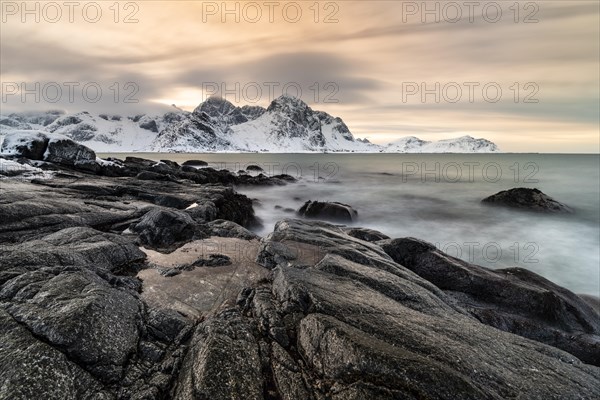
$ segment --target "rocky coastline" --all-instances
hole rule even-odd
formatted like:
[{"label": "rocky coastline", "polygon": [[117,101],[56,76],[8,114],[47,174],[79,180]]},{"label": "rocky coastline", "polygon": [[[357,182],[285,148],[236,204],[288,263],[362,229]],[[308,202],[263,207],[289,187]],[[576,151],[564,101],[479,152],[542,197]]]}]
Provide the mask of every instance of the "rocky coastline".
[{"label": "rocky coastline", "polygon": [[374,230],[321,221],[319,212],[350,221],[355,216],[346,204],[307,204],[301,217],[279,221],[268,236],[260,238],[250,230],[259,223],[251,199],[235,191],[241,185],[293,185],[295,178],[213,170],[197,160],[182,166],[168,160],[157,162],[136,158],[99,160],[91,150],[62,137],[39,134],[10,140],[3,160],[17,169],[3,170],[0,186],[0,399],[338,399],[597,399],[600,382],[600,317],[595,299],[581,297],[521,267],[494,271],[450,257],[425,241],[413,238],[392,238]]}]

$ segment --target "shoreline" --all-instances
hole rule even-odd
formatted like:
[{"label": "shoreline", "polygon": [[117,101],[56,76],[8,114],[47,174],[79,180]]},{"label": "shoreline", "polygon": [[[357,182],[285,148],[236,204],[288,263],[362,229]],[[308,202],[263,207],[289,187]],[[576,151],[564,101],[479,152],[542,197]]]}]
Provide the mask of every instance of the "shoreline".
[{"label": "shoreline", "polygon": [[408,237],[392,238],[371,229],[295,218],[279,221],[269,235],[261,238],[246,229],[257,223],[252,200],[232,189],[239,180],[258,187],[294,185],[286,176],[256,178],[210,169],[185,168],[174,162],[162,163],[133,158],[93,164],[69,159],[70,165],[44,162],[38,166],[55,174],[49,179],[3,180],[0,188],[2,212],[0,270],[1,359],[5,360],[0,397],[21,399],[43,390],[52,398],[194,398],[199,393],[210,398],[400,398],[417,393],[424,398],[494,398],[524,395],[531,399],[592,398],[600,385],[600,324],[594,301],[579,296],[521,267],[494,271],[447,255],[428,242]]}]

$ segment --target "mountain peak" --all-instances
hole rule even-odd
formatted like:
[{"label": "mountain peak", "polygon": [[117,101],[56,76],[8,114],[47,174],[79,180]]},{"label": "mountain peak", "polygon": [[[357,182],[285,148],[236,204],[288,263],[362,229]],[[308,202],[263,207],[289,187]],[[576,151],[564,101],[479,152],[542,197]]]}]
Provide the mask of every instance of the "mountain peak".
[{"label": "mountain peak", "polygon": [[290,110],[304,110],[310,108],[307,104],[299,98],[288,94],[284,94],[277,98],[278,99],[273,100],[267,109],[267,111],[279,110],[283,111]]},{"label": "mountain peak", "polygon": [[227,100],[219,96],[211,96],[206,100],[199,105],[194,111],[194,113],[198,113],[205,112],[211,115],[216,111],[220,114],[229,114],[233,110],[237,108],[234,104]]}]

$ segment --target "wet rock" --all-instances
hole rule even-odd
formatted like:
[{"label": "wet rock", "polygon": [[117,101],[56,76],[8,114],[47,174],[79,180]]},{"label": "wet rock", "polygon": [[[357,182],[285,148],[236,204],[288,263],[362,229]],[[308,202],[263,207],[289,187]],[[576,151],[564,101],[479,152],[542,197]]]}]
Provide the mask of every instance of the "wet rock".
[{"label": "wet rock", "polygon": [[237,185],[266,186],[274,186],[276,185],[281,186],[296,182],[296,178],[289,175],[276,175],[271,177],[261,174],[255,175],[243,174],[237,176],[236,183]]},{"label": "wet rock", "polygon": [[206,259],[200,259],[196,261],[191,265],[194,267],[213,267],[231,265],[231,260],[228,256],[221,254],[212,254]]},{"label": "wet rock", "polygon": [[445,254],[438,250],[431,244],[412,238],[404,238],[388,241],[381,246],[394,260],[431,282],[443,290],[465,309],[483,323],[505,331],[510,332],[565,350],[587,363],[600,365],[600,316],[591,306],[580,297],[532,272],[519,268],[492,270],[468,263]]},{"label": "wet rock", "polygon": [[312,201],[308,200],[298,211],[298,215],[307,218],[327,220],[331,221],[350,222],[356,219],[358,215],[357,211],[350,206],[349,205],[337,202],[326,202]]},{"label": "wet rock", "polygon": [[225,237],[234,237],[243,239],[248,240],[258,239],[259,236],[243,227],[233,222],[225,220],[220,219],[218,220],[212,221],[207,224],[209,231],[210,235],[214,236]]},{"label": "wet rock", "polygon": [[[74,268],[61,271],[56,275],[51,271],[39,270],[27,273],[6,283],[0,293],[0,299],[12,301],[5,309],[16,321],[25,326],[37,337],[53,344],[79,365],[85,365],[87,370],[103,382],[114,382],[122,378],[124,365],[136,349],[141,319],[139,311],[139,300],[130,294],[113,287],[98,275],[88,270]],[[51,276],[41,278],[39,274],[44,271]],[[34,283],[27,279],[29,275],[33,275]]]},{"label": "wet rock", "polygon": [[232,264],[231,258],[225,255],[221,254],[211,254],[206,258],[200,258],[189,264],[178,265],[172,268],[165,269],[158,267],[159,274],[165,277],[171,277],[176,276],[180,274],[184,271],[190,271],[198,267],[216,267],[227,266]]},{"label": "wet rock", "polygon": [[537,189],[523,188],[516,188],[499,192],[482,200],[483,204],[498,205],[523,210],[547,213],[570,213],[574,211],[571,208],[555,200]]},{"label": "wet rock", "polygon": [[151,309],[148,313],[148,328],[152,336],[153,336],[165,342],[174,342],[177,338],[180,332],[190,325],[190,321],[185,318],[180,314],[172,310],[161,310]]},{"label": "wet rock", "polygon": [[[134,244],[121,237],[80,227],[62,230],[37,240],[4,246],[0,255],[0,360],[5,367],[0,373],[0,397],[14,399],[37,398],[41,392],[45,398],[60,399],[99,398],[137,398],[152,390],[157,398],[165,397],[173,383],[181,357],[176,355],[185,331],[190,325],[177,316],[157,310],[147,313],[145,304],[139,299],[140,283],[138,279],[120,274],[129,271],[128,264],[141,262],[145,256]],[[145,382],[161,383],[159,388]]]},{"label": "wet rock", "polygon": [[255,165],[249,165],[248,167],[247,165],[246,171],[253,172],[262,172],[265,170],[259,166]]},{"label": "wet rock", "polygon": [[172,181],[172,178],[166,175],[155,172],[149,171],[144,171],[135,176],[137,177],[136,178],[140,180],[145,180],[164,181]]},{"label": "wet rock", "polygon": [[[3,250],[0,256],[0,264],[4,267],[0,271],[0,276],[11,276],[13,267],[16,271],[23,271],[23,268],[36,268],[54,265],[72,265],[111,271],[125,271],[137,263],[143,261],[146,257],[135,244],[118,235],[100,232],[86,227],[73,227],[64,229],[49,235],[44,236],[39,239],[17,244],[3,245]],[[5,278],[0,278],[1,282]]]},{"label": "wet rock", "polygon": [[258,400],[263,399],[263,379],[258,344],[249,327],[237,310],[227,310],[199,325],[194,334],[189,352],[186,356],[179,379],[175,399],[186,399],[203,398],[210,399],[241,399]]},{"label": "wet rock", "polygon": [[358,239],[370,242],[376,242],[380,240],[389,239],[387,235],[375,230],[366,228],[345,228],[344,231],[349,235]]},{"label": "wet rock", "polygon": [[244,227],[252,227],[257,225],[258,221],[255,215],[251,200],[247,196],[236,193],[232,188],[223,187],[205,186],[207,187],[198,188],[196,192],[199,198],[203,199],[203,203],[198,203],[199,207],[209,202],[212,204],[217,211],[216,218],[234,222]]},{"label": "wet rock", "polygon": [[[349,236],[339,227],[321,222],[287,220],[278,223],[273,233],[264,239],[260,259],[273,268],[273,279],[270,284],[271,308],[277,317],[264,317],[254,303],[242,299],[239,304],[252,310],[247,314],[259,324],[272,319],[284,321],[285,329],[290,338],[295,338],[296,345],[280,346],[293,360],[302,360],[291,371],[298,369],[293,389],[289,384],[276,384],[280,398],[293,398],[296,389],[303,386],[317,398],[348,399],[379,398],[454,398],[490,399],[522,396],[535,399],[593,397],[599,381],[596,367],[585,364],[572,355],[557,348],[497,329],[477,319],[452,296],[393,260],[376,245]],[[319,257],[308,257],[306,253],[292,250],[319,248]],[[247,299],[256,296],[256,292],[246,292]]]},{"label": "wet rock", "polygon": [[165,164],[172,168],[180,168],[180,165],[176,162],[169,160],[160,160],[160,164],[161,163]]},{"label": "wet rock", "polygon": [[196,222],[186,213],[181,211],[165,209],[153,209],[141,218],[140,222],[131,226],[130,229],[139,235],[141,244],[150,248],[168,252],[171,251],[189,241],[206,237],[204,233]]},{"label": "wet rock", "polygon": [[3,344],[0,348],[0,361],[4,367],[0,370],[0,398],[4,399],[27,400],[39,397],[42,392],[47,399],[75,399],[90,398],[102,391],[102,385],[88,372],[80,368],[66,357],[62,352],[47,344],[35,338],[29,330],[15,321],[6,311],[0,308],[0,337]]},{"label": "wet rock", "polygon": [[181,165],[185,166],[200,167],[208,166],[208,163],[204,161],[200,160],[187,160]]}]

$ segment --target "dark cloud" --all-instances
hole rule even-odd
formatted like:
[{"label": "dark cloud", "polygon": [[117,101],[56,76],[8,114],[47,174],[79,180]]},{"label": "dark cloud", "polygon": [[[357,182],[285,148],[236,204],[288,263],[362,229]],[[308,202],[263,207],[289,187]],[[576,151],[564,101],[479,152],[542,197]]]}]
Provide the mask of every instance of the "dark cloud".
[{"label": "dark cloud", "polygon": [[375,92],[384,88],[383,82],[370,78],[362,76],[361,72],[368,67],[354,60],[331,53],[311,52],[298,52],[296,53],[273,54],[260,59],[232,64],[212,69],[191,67],[187,70],[181,72],[175,79],[175,84],[200,88],[208,83],[212,83],[232,89],[237,82],[242,87],[249,84],[256,83],[265,90],[263,97],[267,97],[269,84],[275,88],[275,93],[281,94],[285,85],[295,84],[301,88],[304,100],[310,103],[319,103],[337,99],[340,104],[348,105],[368,101]]}]

